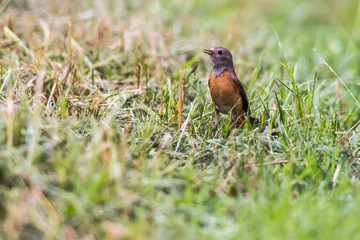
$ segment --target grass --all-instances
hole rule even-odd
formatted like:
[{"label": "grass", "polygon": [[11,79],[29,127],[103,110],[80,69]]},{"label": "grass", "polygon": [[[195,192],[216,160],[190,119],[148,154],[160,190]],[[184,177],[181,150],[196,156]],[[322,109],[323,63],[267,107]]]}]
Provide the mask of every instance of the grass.
[{"label": "grass", "polygon": [[[0,97],[0,237],[5,239],[359,239],[360,190],[358,177],[360,154],[359,129],[355,127],[360,118],[359,95],[360,58],[359,43],[360,4],[356,0],[279,1],[154,1],[61,1],[34,0],[27,2],[14,0],[1,2]],[[209,58],[200,51],[216,45],[226,46],[233,52],[236,72],[247,90],[253,115],[262,121],[260,125],[234,128],[229,116],[221,115],[219,128],[214,130],[214,111],[207,85],[211,67]],[[179,78],[183,96],[179,98]]]}]

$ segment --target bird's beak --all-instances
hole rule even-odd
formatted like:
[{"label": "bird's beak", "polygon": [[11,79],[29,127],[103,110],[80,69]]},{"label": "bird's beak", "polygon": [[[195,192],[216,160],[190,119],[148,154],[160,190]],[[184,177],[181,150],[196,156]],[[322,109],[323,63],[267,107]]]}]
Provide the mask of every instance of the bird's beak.
[{"label": "bird's beak", "polygon": [[203,52],[209,55],[213,55],[214,53],[214,51],[207,49],[203,49]]}]

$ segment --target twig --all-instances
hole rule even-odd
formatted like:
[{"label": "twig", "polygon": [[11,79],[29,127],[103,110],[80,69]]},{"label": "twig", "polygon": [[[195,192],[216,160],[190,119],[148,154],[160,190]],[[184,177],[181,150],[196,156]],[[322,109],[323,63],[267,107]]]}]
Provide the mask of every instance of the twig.
[{"label": "twig", "polygon": [[360,174],[360,171],[357,171],[353,173],[350,175],[351,178],[359,174]]},{"label": "twig", "polygon": [[355,125],[350,128],[347,134],[349,134],[356,130],[356,129],[360,124],[360,119]]},{"label": "twig", "polygon": [[198,65],[196,64],[195,66],[188,75],[186,79],[188,79],[191,75],[192,74],[196,72]]}]

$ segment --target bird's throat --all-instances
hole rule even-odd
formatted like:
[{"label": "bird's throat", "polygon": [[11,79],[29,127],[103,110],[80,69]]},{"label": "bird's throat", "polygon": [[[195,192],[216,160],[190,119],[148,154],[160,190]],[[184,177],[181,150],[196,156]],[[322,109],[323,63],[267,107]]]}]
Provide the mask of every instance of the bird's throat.
[{"label": "bird's throat", "polygon": [[213,64],[213,73],[215,77],[218,77],[225,72],[229,71],[230,72],[235,73],[234,67],[232,66],[225,66],[221,64],[222,65],[218,64]]}]

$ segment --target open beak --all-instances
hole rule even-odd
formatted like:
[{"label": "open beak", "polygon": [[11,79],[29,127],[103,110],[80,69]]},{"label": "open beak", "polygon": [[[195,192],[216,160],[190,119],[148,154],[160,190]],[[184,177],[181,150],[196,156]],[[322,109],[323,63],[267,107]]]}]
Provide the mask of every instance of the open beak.
[{"label": "open beak", "polygon": [[209,55],[213,55],[215,53],[211,50],[207,49],[203,49],[203,52]]}]

